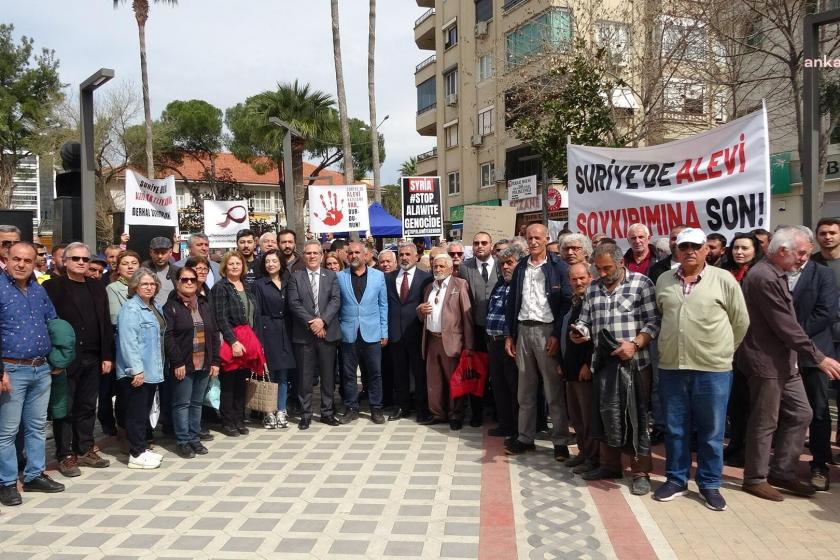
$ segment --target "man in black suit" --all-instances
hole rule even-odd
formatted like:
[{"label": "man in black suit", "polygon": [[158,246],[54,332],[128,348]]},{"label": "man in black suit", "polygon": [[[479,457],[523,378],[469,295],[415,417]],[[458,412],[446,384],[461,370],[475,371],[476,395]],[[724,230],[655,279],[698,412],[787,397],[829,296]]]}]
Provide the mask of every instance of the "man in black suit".
[{"label": "man in black suit", "polygon": [[105,287],[102,282],[86,277],[91,254],[86,244],[76,242],[68,245],[64,253],[65,275],[48,280],[43,285],[55,307],[58,317],[70,323],[76,334],[76,359],[67,369],[67,417],[53,420],[56,456],[59,461],[58,469],[67,478],[81,475],[78,465],[102,469],[111,463],[99,455],[94,443],[94,425],[100,376],[109,374],[113,366],[113,332]]},{"label": "man in black suit", "polygon": [[412,407],[410,396],[410,384],[413,377],[415,384],[415,399],[418,423],[427,420],[429,416],[425,366],[421,350],[422,324],[418,318],[416,309],[423,301],[423,290],[432,280],[432,275],[428,272],[418,269],[416,265],[418,260],[417,245],[405,241],[398,246],[399,270],[387,274],[385,279],[388,297],[388,331],[389,344],[386,350],[390,353],[391,361],[394,366],[394,382],[397,410],[387,418],[394,421],[410,415]]},{"label": "man in black suit", "polygon": [[321,422],[333,426],[339,425],[339,421],[335,418],[333,401],[335,362],[338,341],[342,339],[338,317],[340,306],[340,292],[338,283],[334,272],[321,267],[322,251],[320,242],[314,240],[305,242],[303,256],[304,269],[291,274],[287,290],[288,307],[293,317],[292,339],[295,349],[297,368],[300,375],[297,389],[302,411],[298,429],[309,429],[312,413],[313,372],[320,371],[321,411]]}]

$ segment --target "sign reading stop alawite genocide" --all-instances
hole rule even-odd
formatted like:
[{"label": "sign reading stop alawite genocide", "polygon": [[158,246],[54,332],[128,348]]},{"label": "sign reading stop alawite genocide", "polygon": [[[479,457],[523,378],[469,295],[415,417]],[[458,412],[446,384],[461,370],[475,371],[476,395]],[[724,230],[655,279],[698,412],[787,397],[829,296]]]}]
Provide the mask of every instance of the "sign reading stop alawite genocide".
[{"label": "sign reading stop alawite genocide", "polygon": [[440,177],[401,177],[402,207],[403,237],[427,236],[438,236],[443,235],[443,218],[441,200],[441,182]]}]

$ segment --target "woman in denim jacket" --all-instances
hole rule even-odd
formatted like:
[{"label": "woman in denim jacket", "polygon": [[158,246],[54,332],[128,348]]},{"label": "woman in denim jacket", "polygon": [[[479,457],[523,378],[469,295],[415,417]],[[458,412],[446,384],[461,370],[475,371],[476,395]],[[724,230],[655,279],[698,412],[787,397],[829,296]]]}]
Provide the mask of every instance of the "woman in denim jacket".
[{"label": "woman in denim jacket", "polygon": [[146,427],[157,384],[163,382],[163,339],[165,324],[161,308],[153,301],[160,288],[160,281],[152,271],[143,267],[134,273],[128,283],[129,300],[120,309],[117,324],[117,385],[126,408],[125,420],[130,452],[128,467],[136,469],[153,469],[159,467],[162,456],[146,449]]}]

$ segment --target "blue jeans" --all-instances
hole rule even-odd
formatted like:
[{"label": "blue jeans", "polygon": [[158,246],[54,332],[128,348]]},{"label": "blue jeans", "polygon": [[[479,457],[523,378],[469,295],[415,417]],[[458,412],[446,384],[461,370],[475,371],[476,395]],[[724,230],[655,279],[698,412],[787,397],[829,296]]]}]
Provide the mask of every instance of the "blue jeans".
[{"label": "blue jeans", "polygon": [[10,486],[17,483],[18,475],[18,466],[15,441],[19,429],[23,428],[24,438],[24,445],[27,461],[24,472],[24,482],[28,482],[38,477],[45,469],[45,456],[46,422],[51,389],[50,365],[46,364],[36,367],[7,363],[4,364],[6,375],[11,382],[12,391],[0,393],[0,486]]},{"label": "blue jeans", "polygon": [[288,394],[288,381],[289,373],[294,371],[294,369],[281,369],[277,370],[272,370],[270,373],[272,381],[278,384],[278,390],[277,407],[276,411],[286,411]]},{"label": "blue jeans", "polygon": [[342,371],[343,401],[346,408],[352,410],[359,410],[358,397],[357,368],[360,361],[365,361],[369,378],[368,392],[370,408],[373,410],[382,409],[381,347],[379,341],[368,343],[363,340],[359,334],[354,342],[350,343],[341,341]]},{"label": "blue jeans", "polygon": [[666,450],[666,476],[668,480],[682,486],[687,484],[691,463],[691,433],[696,431],[698,443],[696,481],[700,489],[719,489],[723,465],[723,444],[727,404],[732,382],[732,372],[706,372],[694,370],[674,370],[660,369],[659,382],[659,396],[667,429],[665,438]]},{"label": "blue jeans", "polygon": [[173,428],[178,444],[195,443],[199,442],[199,433],[201,429],[201,421],[202,407],[210,376],[206,370],[196,370],[185,375],[184,379],[178,381],[173,374],[171,383],[172,389],[171,395],[172,399],[172,416]]}]

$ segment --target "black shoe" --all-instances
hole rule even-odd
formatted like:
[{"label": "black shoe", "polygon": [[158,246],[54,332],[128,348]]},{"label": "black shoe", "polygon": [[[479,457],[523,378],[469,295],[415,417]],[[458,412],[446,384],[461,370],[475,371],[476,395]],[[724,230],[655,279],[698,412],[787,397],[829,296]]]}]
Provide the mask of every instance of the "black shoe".
[{"label": "black shoe", "polygon": [[614,480],[623,478],[623,472],[619,471],[613,471],[604,467],[598,467],[600,468],[584,473],[581,479],[590,481],[595,480]]},{"label": "black shoe", "polygon": [[237,428],[236,427],[228,426],[223,426],[221,431],[225,435],[231,437],[237,437],[239,436],[239,432]]},{"label": "black shoe", "polygon": [[208,448],[198,441],[199,442],[192,442],[190,445],[197,455],[204,455],[209,453]]},{"label": "black shoe", "polygon": [[566,445],[554,445],[554,457],[557,462],[565,462],[570,456],[569,450]]},{"label": "black shoe", "polygon": [[41,473],[39,476],[23,484],[23,490],[27,492],[34,492],[55,493],[62,492],[66,489],[64,485],[53,480],[46,473]]},{"label": "black shoe", "polygon": [[208,429],[204,429],[198,433],[200,441],[211,441],[214,439],[214,435],[207,430]]},{"label": "black shoe", "polygon": [[321,422],[322,423],[331,426],[339,426],[341,423],[332,415],[328,416],[322,416],[320,420]]},{"label": "black shoe", "polygon": [[105,435],[112,436],[116,436],[117,434],[117,429],[115,425],[102,425],[102,430]]},{"label": "black shoe", "polygon": [[378,424],[384,424],[386,421],[385,417],[381,409],[375,409],[371,411],[371,419],[373,423]]},{"label": "black shoe", "polygon": [[309,418],[302,418],[299,422],[298,427],[300,430],[304,430],[309,429],[311,421]]},{"label": "black shoe", "polygon": [[410,414],[408,410],[403,408],[397,408],[393,413],[388,416],[388,421],[396,421],[400,419],[409,417]]},{"label": "black shoe", "polygon": [[245,435],[249,434],[249,429],[243,425],[241,426],[237,426],[237,430],[241,435]]},{"label": "black shoe", "polygon": [[449,425],[450,425],[450,429],[455,431],[460,430],[462,429],[463,425],[463,421],[459,420],[450,420]]},{"label": "black shoe", "polygon": [[524,443],[517,439],[514,439],[510,441],[510,443],[506,444],[505,449],[506,454],[513,455],[521,454],[530,451],[535,451],[536,447],[534,443]]},{"label": "black shoe", "polygon": [[0,503],[6,506],[16,506],[22,504],[22,499],[17,489],[16,484],[0,487]]},{"label": "black shoe", "polygon": [[479,416],[472,416],[470,420],[470,426],[473,427],[481,427],[483,423],[483,418]]},{"label": "black shoe", "polygon": [[359,414],[357,410],[347,409],[342,416],[341,421],[344,424],[351,423],[359,418]]},{"label": "black shoe", "polygon": [[509,431],[498,427],[489,430],[488,435],[492,437],[503,437],[507,438],[514,434]]},{"label": "black shoe", "polygon": [[196,457],[196,452],[190,444],[177,444],[176,449],[177,454],[181,457],[186,459],[190,459]]},{"label": "black shoe", "polygon": [[444,422],[445,421],[431,416],[422,419],[417,421],[421,425],[433,425]]}]

